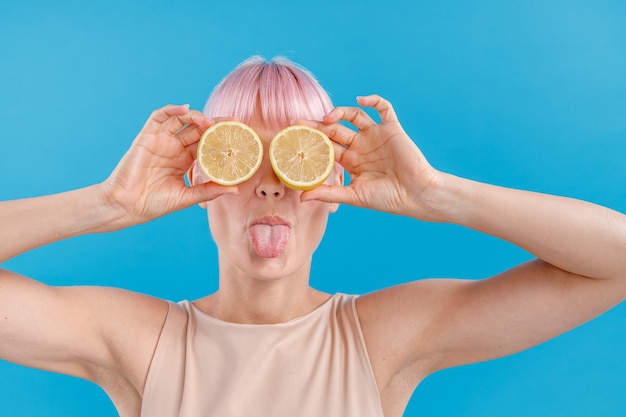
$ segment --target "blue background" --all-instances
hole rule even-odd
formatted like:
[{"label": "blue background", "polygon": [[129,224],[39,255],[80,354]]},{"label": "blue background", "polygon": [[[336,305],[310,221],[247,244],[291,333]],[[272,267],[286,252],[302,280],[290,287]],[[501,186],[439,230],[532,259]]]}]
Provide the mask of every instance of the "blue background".
[{"label": "blue background", "polygon": [[[1,0],[0,15],[0,200],[64,191],[101,181],[109,174],[152,110],[168,103],[186,103],[201,109],[213,86],[240,61],[253,54],[287,56],[312,70],[339,105],[352,104],[355,96],[377,92],[393,102],[404,126],[435,167],[462,176],[495,184],[583,198],[626,213],[626,3],[622,1],[413,1],[238,1],[109,1],[100,3]],[[509,358],[441,372],[428,378],[417,390],[407,410],[406,416],[626,416],[626,307],[619,306],[607,314],[559,338]],[[529,259],[529,254],[505,242],[454,225],[436,225],[344,206],[331,218],[327,234],[314,260],[311,283],[322,290],[361,293],[406,281],[428,277],[483,278]],[[197,298],[216,289],[216,254],[201,208],[194,207],[150,223],[112,234],[85,236],[34,250],[5,263],[5,267],[52,284],[89,284],[118,286],[174,300]],[[115,410],[104,393],[91,383],[0,362],[0,416],[115,416]]]}]

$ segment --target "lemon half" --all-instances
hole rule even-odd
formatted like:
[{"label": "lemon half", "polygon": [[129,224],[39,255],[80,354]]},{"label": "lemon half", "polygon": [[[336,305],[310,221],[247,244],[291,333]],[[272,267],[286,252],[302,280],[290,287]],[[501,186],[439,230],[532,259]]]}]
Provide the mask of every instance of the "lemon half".
[{"label": "lemon half", "polygon": [[334,164],[334,149],[329,137],[319,130],[308,126],[296,125],[285,128],[276,134],[269,147],[269,158],[273,169],[278,178],[288,187],[299,190],[310,190],[322,184],[331,174]]},{"label": "lemon half", "polygon": [[204,132],[198,144],[197,157],[197,162],[203,174],[213,182],[226,186],[235,185],[245,181],[254,175],[260,166],[263,158],[263,145],[255,131],[243,123],[235,121],[223,121],[213,125]]}]

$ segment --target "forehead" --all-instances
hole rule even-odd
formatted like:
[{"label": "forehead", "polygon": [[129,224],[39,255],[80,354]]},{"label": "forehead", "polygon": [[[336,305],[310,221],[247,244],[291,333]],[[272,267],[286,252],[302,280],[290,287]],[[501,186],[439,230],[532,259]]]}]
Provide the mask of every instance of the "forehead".
[{"label": "forehead", "polygon": [[288,124],[280,125],[272,125],[271,123],[267,123],[263,118],[260,112],[255,112],[252,116],[247,124],[255,131],[262,141],[269,142],[279,131],[288,126]]}]

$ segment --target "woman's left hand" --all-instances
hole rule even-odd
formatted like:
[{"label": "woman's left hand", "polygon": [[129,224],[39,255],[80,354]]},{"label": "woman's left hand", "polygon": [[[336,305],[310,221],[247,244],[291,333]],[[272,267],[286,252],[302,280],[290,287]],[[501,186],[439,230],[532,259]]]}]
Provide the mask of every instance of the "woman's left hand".
[{"label": "woman's left hand", "polygon": [[[350,176],[350,184],[346,186],[323,185],[302,194],[301,201],[316,200],[337,203],[343,203],[397,214],[408,215],[426,220],[432,219],[426,194],[440,173],[432,168],[416,145],[404,131],[390,102],[377,95],[356,98],[359,105],[376,109],[381,117],[381,122],[377,123],[360,107],[338,107],[334,109],[319,122],[301,122],[317,128],[326,133],[334,143],[336,161],[347,170]],[[340,119],[349,122],[359,130],[355,131],[339,123]]]}]

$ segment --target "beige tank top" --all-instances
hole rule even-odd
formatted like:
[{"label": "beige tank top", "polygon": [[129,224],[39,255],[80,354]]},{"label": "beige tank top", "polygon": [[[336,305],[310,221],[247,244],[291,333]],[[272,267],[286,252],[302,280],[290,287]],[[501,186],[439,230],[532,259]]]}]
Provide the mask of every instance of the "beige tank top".
[{"label": "beige tank top", "polygon": [[141,417],[383,417],[379,395],[358,319],[355,303],[357,296],[337,294],[312,312],[285,323],[266,325],[233,324],[219,320],[202,312],[189,302],[170,303],[168,314],[150,366],[144,391]]}]

